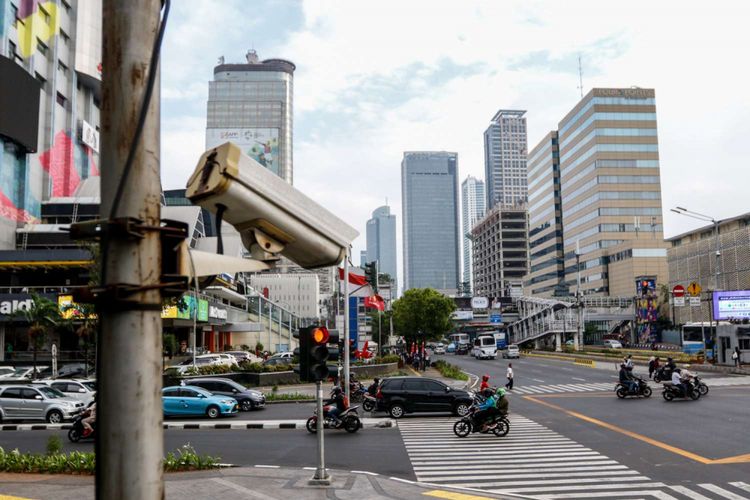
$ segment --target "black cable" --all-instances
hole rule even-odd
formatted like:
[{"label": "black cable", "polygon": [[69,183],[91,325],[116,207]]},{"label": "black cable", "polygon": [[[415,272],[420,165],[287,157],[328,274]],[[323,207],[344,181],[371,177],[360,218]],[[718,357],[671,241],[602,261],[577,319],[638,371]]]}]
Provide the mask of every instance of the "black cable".
[{"label": "black cable", "polygon": [[216,204],[216,209],[217,207],[215,220],[217,235],[217,253],[221,255],[224,254],[223,242],[223,238],[221,228],[223,219],[223,215],[227,207],[222,204]]},{"label": "black cable", "polygon": [[135,153],[141,137],[154,87],[161,45],[165,31],[168,16],[170,8],[170,0],[165,0],[163,7],[164,11],[157,36],[154,41],[145,92],[137,124],[128,155],[123,171],[113,202],[109,217],[112,220],[115,216],[123,193],[125,188],[126,182],[133,165]]}]

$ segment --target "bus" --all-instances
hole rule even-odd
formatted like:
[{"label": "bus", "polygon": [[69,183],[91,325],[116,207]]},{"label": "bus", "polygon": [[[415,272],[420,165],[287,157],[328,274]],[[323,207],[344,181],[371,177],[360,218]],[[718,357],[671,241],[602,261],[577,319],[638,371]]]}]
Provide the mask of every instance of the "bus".
[{"label": "bus", "polygon": [[[716,322],[688,322],[681,327],[681,337],[683,352],[690,354],[694,354],[703,351],[709,359],[713,358],[713,353],[716,334]],[[719,324],[730,324],[727,322],[719,322]]]},{"label": "bus", "polygon": [[464,333],[454,333],[448,336],[451,343],[454,343],[457,347],[459,343],[460,344],[464,344],[468,345],[470,342],[470,338],[468,334]]}]

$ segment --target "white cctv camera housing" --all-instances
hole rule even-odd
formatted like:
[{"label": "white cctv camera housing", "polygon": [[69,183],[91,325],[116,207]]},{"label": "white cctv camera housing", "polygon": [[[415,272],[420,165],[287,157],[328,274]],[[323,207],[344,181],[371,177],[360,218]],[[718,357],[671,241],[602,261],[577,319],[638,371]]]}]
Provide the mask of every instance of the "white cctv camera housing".
[{"label": "white cctv camera housing", "polygon": [[188,181],[186,195],[193,203],[216,214],[219,206],[224,206],[223,219],[232,225],[240,232],[244,245],[255,256],[264,255],[268,257],[283,255],[304,268],[313,268],[336,265],[344,258],[351,243],[359,234],[356,230],[242,152],[237,145],[229,142],[205,152],[201,157],[194,172]]}]

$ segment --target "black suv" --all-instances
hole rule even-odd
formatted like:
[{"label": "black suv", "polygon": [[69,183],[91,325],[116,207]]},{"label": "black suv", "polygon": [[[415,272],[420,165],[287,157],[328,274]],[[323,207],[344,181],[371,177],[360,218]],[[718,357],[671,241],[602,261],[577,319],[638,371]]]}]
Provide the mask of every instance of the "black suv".
[{"label": "black suv", "polygon": [[265,406],[266,402],[265,396],[259,391],[248,389],[233,380],[226,378],[196,378],[194,379],[184,379],[187,385],[200,387],[214,394],[228,396],[232,397],[237,400],[239,407],[242,411],[248,411],[261,408]]},{"label": "black suv", "polygon": [[471,396],[467,391],[453,389],[442,382],[432,379],[420,377],[391,377],[383,380],[377,393],[377,410],[388,412],[392,418],[401,418],[405,413],[420,412],[451,412],[460,416],[466,415],[473,401]]}]

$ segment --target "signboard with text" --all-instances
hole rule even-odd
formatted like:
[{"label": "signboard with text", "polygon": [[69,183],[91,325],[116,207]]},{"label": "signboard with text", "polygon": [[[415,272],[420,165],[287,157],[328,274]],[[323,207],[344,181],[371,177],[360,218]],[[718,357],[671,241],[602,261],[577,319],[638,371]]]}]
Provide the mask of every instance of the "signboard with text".
[{"label": "signboard with text", "polygon": [[279,128],[233,128],[217,129],[209,128],[206,132],[206,148],[209,149],[231,141],[239,146],[245,154],[279,176]]},{"label": "signboard with text", "polygon": [[713,293],[713,311],[715,320],[750,319],[750,290],[737,290],[735,291],[717,291]]}]

